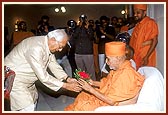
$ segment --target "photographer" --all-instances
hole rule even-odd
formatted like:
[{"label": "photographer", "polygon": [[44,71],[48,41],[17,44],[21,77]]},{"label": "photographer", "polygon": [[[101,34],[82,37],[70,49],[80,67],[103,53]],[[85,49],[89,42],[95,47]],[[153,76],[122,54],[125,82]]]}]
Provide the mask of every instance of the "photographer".
[{"label": "photographer", "polygon": [[[99,67],[100,71],[102,69],[105,62],[105,43],[111,42],[115,40],[115,34],[116,36],[115,28],[111,26],[109,26],[108,17],[106,16],[101,16],[99,20],[100,20],[100,24],[101,25],[97,26],[96,31],[97,38],[96,42],[98,45],[98,55],[99,63]],[[112,48],[111,50],[113,50]],[[101,79],[100,77],[99,79]]]},{"label": "photographer", "polygon": [[73,75],[73,70],[74,72],[76,68],[77,68],[75,63],[74,54],[74,44],[72,40],[72,36],[77,24],[74,20],[68,20],[67,23],[67,27],[60,27],[56,29],[65,29],[65,30],[69,37],[69,40],[65,47],[63,48],[61,52],[56,52],[55,55],[57,61],[63,68],[68,75],[68,76],[72,77]]},{"label": "photographer", "polygon": [[74,70],[78,68],[77,67],[75,59],[75,40],[73,39],[73,35],[77,26],[77,22],[73,20],[68,20],[67,25],[68,25],[67,29],[67,33],[70,35],[70,39],[69,42],[71,47],[70,48],[67,56],[72,69],[72,74],[76,71]]},{"label": "photographer", "polygon": [[75,59],[77,66],[77,68],[81,68],[80,69],[85,71],[91,75],[94,80],[96,79],[95,76],[94,60],[93,51],[94,32],[92,29],[93,28],[88,27],[88,25],[87,16],[83,14],[79,17],[79,21],[80,21],[78,26],[77,27],[74,32],[73,37],[75,44]]},{"label": "photographer", "polygon": [[40,21],[38,23],[37,30],[37,34],[38,36],[43,35],[47,35],[47,33],[55,29],[54,26],[50,26],[49,23],[49,17],[45,15],[43,16],[42,16]]}]

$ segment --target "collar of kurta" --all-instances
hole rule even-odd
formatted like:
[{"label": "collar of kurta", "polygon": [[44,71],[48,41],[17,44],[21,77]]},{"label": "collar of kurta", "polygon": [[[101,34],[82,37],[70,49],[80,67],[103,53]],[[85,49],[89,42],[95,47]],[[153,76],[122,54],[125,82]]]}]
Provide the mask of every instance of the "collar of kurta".
[{"label": "collar of kurta", "polygon": [[52,54],[49,49],[48,42],[48,38],[49,37],[45,36],[45,44],[46,42],[45,46],[46,44],[46,49],[48,53],[48,55],[51,55]]}]

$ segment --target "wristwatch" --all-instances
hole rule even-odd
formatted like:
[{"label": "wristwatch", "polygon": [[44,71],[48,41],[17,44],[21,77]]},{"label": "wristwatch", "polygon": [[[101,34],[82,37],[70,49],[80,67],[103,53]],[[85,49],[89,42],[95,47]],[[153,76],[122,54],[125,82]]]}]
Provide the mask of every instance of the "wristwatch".
[{"label": "wristwatch", "polygon": [[65,79],[66,83],[67,81],[69,77],[69,76]]}]

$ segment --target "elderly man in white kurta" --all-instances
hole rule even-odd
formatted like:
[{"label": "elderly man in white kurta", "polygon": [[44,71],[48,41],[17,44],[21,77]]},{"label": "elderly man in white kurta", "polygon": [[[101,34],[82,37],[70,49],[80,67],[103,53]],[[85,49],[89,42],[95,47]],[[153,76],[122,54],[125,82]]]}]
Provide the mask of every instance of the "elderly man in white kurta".
[{"label": "elderly man in white kurta", "polygon": [[[55,91],[58,91],[61,87],[72,91],[78,92],[81,90],[75,79],[71,78],[69,78],[60,65],[56,62],[55,57],[53,54],[57,51],[61,51],[68,41],[68,36],[64,30],[62,29],[58,29],[48,33],[48,35],[44,36],[36,36],[25,39],[19,44],[6,56],[4,61],[4,65],[8,67],[15,72],[16,75],[14,80],[12,89],[10,94],[11,108],[12,111],[34,111],[35,106],[38,98],[38,95],[37,90],[35,86],[35,81],[39,80],[46,86]],[[48,67],[54,75],[54,76],[50,75],[47,71]],[[63,82],[63,80],[65,80],[68,82]]]}]

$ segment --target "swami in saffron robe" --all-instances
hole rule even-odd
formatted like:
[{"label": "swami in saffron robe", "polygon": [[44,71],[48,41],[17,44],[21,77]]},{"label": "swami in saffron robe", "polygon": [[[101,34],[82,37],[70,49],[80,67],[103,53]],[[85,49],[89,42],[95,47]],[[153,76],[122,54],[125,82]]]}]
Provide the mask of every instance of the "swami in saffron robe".
[{"label": "swami in saffron robe", "polygon": [[[100,88],[96,90],[98,90],[103,94],[108,97],[114,102],[117,103],[114,105],[118,105],[120,101],[123,101],[132,98],[138,94],[143,84],[144,80],[144,76],[141,75],[132,68],[130,61],[128,61],[126,60],[119,68],[119,69],[115,71],[111,70],[107,77],[102,78],[100,82]],[[67,106],[64,110],[67,111],[92,111],[101,106],[109,106],[109,104],[102,101],[98,98],[93,95],[83,91],[78,95],[73,103]]]},{"label": "swami in saffron robe", "polygon": [[[134,56],[133,58],[137,66],[137,69],[143,65],[141,65],[142,60],[146,55],[150,47],[150,45],[149,44],[144,46],[142,44],[145,42],[150,40],[154,38],[158,35],[158,26],[156,22],[152,19],[147,16],[145,18],[138,23],[137,24],[134,28],[130,41],[130,47],[131,45],[134,49]],[[148,63],[147,66],[156,66],[156,48],[149,57]]]}]

